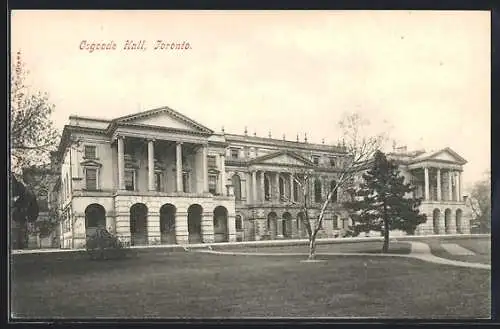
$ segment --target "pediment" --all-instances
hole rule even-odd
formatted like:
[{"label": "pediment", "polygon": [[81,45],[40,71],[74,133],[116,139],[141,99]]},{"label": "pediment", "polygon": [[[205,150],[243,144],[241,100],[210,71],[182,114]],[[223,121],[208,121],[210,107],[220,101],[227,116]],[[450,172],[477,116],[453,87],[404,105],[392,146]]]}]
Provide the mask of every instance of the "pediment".
[{"label": "pediment", "polygon": [[426,160],[430,161],[443,162],[458,164],[462,165],[467,163],[467,161],[450,148],[446,148],[444,149],[419,156],[412,162],[418,162]]},{"label": "pediment", "polygon": [[293,166],[313,166],[313,163],[309,160],[300,155],[293,152],[280,151],[275,153],[270,154],[259,157],[252,160],[252,164],[267,164]]},{"label": "pediment", "polygon": [[86,160],[82,162],[80,162],[81,167],[82,166],[87,167],[101,167],[102,165],[101,163],[94,160]]},{"label": "pediment", "polygon": [[168,128],[180,130],[191,131],[201,133],[214,133],[210,129],[174,110],[167,107],[151,110],[138,113],[118,118],[114,120],[118,123],[133,124]]}]

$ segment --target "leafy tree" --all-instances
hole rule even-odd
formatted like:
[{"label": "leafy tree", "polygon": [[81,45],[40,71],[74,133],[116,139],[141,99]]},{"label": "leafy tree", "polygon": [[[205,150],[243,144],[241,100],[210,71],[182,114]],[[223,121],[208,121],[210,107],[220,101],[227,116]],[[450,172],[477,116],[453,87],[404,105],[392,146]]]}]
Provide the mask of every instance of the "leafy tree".
[{"label": "leafy tree", "polygon": [[342,194],[343,190],[347,190],[353,183],[354,179],[358,172],[359,167],[373,157],[376,151],[380,149],[385,141],[387,140],[387,136],[383,133],[372,136],[362,136],[370,122],[357,113],[345,114],[343,118],[338,124],[342,134],[342,141],[338,144],[344,150],[346,154],[340,166],[335,180],[335,184],[330,185],[326,199],[322,202],[318,216],[311,216],[311,209],[315,208],[311,201],[311,187],[318,175],[312,170],[303,170],[294,175],[294,181],[298,188],[301,198],[300,202],[290,200],[290,204],[299,205],[304,215],[302,219],[308,235],[309,243],[309,260],[314,260],[316,255],[316,238],[319,231],[321,230],[324,217],[328,207],[331,203],[334,195]]},{"label": "leafy tree", "polygon": [[[18,51],[11,70],[10,129],[11,165],[11,197],[16,200],[11,205],[11,218],[20,225],[19,231],[21,235],[16,239],[21,249],[25,244],[27,230],[26,228],[27,222],[35,221],[38,214],[38,208],[33,186],[26,187],[15,178],[14,173],[22,177],[23,168],[49,162],[49,152],[56,147],[59,135],[50,118],[54,108],[53,104],[49,103],[47,94],[37,93],[32,93],[26,82],[29,73],[25,68],[20,51]],[[23,185],[22,190],[17,186]]]},{"label": "leafy tree", "polygon": [[11,194],[11,205],[10,210],[11,220],[17,223],[18,229],[11,232],[12,234],[11,239],[14,248],[21,249],[25,248],[27,241],[27,223],[31,222],[35,222],[38,216],[39,210],[36,198],[36,196],[20,182],[16,178],[12,173],[10,176]]},{"label": "leafy tree", "polygon": [[470,196],[467,202],[471,209],[473,214],[473,221],[479,225],[479,231],[482,233],[487,233],[491,232],[491,173],[487,171],[486,177],[482,180],[475,183],[471,191]]},{"label": "leafy tree", "polygon": [[21,174],[22,168],[43,163],[47,163],[49,159],[49,152],[55,149],[57,144],[59,135],[53,124],[51,117],[54,110],[54,105],[49,102],[47,93],[32,93],[26,81],[29,73],[26,69],[19,50],[11,71],[10,132],[11,160],[11,171]]},{"label": "leafy tree", "polygon": [[426,221],[425,216],[419,213],[419,206],[422,200],[408,195],[416,189],[410,184],[404,182],[404,177],[400,175],[397,164],[392,160],[388,160],[383,152],[377,150],[370,169],[362,175],[363,179],[360,185],[356,187],[352,187],[350,191],[353,199],[345,204],[352,212],[351,216],[354,222],[353,227],[355,234],[363,232],[368,232],[372,230],[382,232],[384,240],[382,252],[386,253],[389,249],[389,234],[391,229],[398,229],[413,235],[418,225]]}]

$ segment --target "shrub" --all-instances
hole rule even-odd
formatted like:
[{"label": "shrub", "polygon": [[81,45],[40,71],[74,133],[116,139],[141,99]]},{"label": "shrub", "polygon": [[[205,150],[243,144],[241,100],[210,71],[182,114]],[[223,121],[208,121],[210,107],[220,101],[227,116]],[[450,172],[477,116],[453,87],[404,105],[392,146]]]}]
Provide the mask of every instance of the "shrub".
[{"label": "shrub", "polygon": [[88,254],[90,258],[94,260],[113,259],[121,259],[127,257],[127,255],[130,255],[130,249],[128,245],[120,241],[117,237],[113,235],[105,229],[99,227],[93,234],[87,236],[86,245],[86,249]]}]

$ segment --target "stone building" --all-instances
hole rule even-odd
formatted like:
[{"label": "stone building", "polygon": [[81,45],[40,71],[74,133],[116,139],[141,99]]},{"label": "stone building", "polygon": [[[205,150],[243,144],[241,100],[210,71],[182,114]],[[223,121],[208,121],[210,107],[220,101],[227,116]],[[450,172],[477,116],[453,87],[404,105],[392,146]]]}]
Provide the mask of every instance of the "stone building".
[{"label": "stone building", "polygon": [[[309,143],[305,137],[304,141],[280,139],[245,134],[239,135],[216,132],[167,107],[163,107],[110,120],[71,116],[69,124],[65,126],[59,147],[57,161],[61,175],[56,190],[61,216],[62,248],[78,248],[84,246],[86,235],[97,227],[103,227],[133,245],[205,243],[244,240],[277,239],[307,237],[301,219],[300,203],[303,197],[299,183],[307,176],[314,177],[308,186],[311,217],[317,215],[330,187],[336,180],[346,158],[345,147]],[[407,158],[398,154],[409,175],[419,176],[425,166],[439,162],[444,178],[449,169],[460,171],[464,161],[449,149],[445,149],[455,162],[440,153],[435,156]],[[342,207],[343,191],[334,196],[333,205],[327,210],[320,236],[333,237],[348,229],[349,219]],[[462,203],[457,201],[430,201],[421,207],[458,213]],[[436,170],[426,169],[427,189],[434,191],[431,176]],[[418,232],[427,234],[428,224]],[[459,227],[465,232],[465,224]]]},{"label": "stone building", "polygon": [[388,158],[394,159],[399,164],[399,168],[405,179],[417,187],[414,196],[424,198],[419,210],[426,215],[428,221],[417,228],[416,234],[441,234],[470,233],[470,223],[471,215],[470,210],[466,205],[467,197],[463,195],[462,177],[463,166],[468,162],[451,149],[447,148],[427,152],[423,150],[408,152],[406,147],[401,147],[388,154]]}]

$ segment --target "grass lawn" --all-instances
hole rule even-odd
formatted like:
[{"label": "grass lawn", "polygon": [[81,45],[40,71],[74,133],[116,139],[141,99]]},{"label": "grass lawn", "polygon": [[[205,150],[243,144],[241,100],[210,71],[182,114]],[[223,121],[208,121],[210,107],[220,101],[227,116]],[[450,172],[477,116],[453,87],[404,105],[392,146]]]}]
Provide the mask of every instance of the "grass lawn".
[{"label": "grass lawn", "polygon": [[157,318],[268,317],[359,317],[432,318],[488,318],[490,314],[490,271],[446,266],[428,263],[416,259],[322,256],[327,261],[318,263],[302,263],[303,257],[289,256],[236,256],[150,249],[138,251],[137,258],[112,261],[90,261],[83,254],[67,253],[17,255],[13,257],[11,272],[11,298],[13,315],[17,317],[56,318],[64,317],[81,318],[111,317],[136,318],[152,317]]},{"label": "grass lawn", "polygon": [[[342,243],[318,244],[316,249],[318,253],[381,253],[383,242],[381,241],[362,241],[364,242]],[[226,246],[213,248],[216,250],[226,251],[245,252],[281,253],[291,252],[292,253],[308,253],[309,249],[308,245],[297,245],[293,246]],[[389,253],[402,254],[409,254],[411,250],[411,245],[406,242],[393,242],[391,241],[389,245]]]},{"label": "grass lawn", "polygon": [[[446,239],[432,238],[422,239],[421,241],[429,244],[432,254],[439,257],[468,262],[491,264],[491,242],[490,238],[481,237],[481,238],[476,237],[468,239]],[[476,253],[475,255],[454,255],[446,251],[441,245],[443,243],[455,243]]]}]

